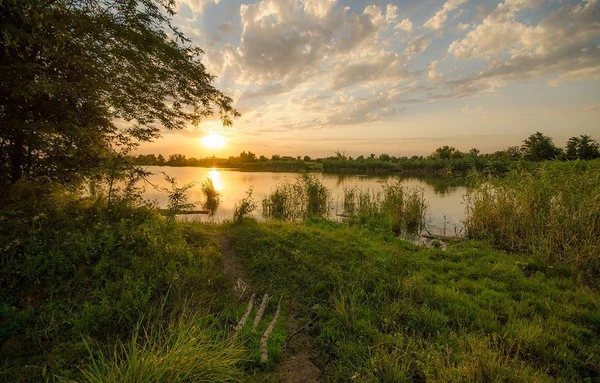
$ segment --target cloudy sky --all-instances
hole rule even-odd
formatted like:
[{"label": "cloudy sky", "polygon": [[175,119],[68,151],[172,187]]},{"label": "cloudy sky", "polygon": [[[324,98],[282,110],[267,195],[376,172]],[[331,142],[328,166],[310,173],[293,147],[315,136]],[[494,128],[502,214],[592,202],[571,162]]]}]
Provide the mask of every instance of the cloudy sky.
[{"label": "cloudy sky", "polygon": [[[385,153],[396,155],[429,154],[446,143],[464,151],[476,146],[486,153],[519,144],[530,134],[540,130],[552,137],[562,147],[569,136],[587,133],[600,141],[600,0],[577,1],[555,0],[408,0],[404,1],[292,0],[180,0],[174,22],[196,44],[205,50],[204,62],[210,72],[218,77],[215,85],[233,98],[242,116],[234,121],[233,128],[223,129],[217,121],[208,121],[180,132],[166,132],[158,142],[143,146],[142,152],[181,153],[195,157],[236,155],[244,149],[259,154],[329,156],[338,150],[352,156]],[[228,146],[214,153],[202,147],[199,139],[209,132],[219,132],[228,138]]]}]

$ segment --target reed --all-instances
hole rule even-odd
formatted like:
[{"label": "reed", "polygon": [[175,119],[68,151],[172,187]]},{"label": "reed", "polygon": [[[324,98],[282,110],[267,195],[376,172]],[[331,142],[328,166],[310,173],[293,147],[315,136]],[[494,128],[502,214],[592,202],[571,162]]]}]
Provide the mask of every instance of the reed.
[{"label": "reed", "polygon": [[427,206],[422,189],[402,187],[400,179],[391,183],[387,183],[382,186],[381,190],[377,191],[368,190],[364,191],[356,188],[345,189],[343,204],[344,210],[343,215],[348,218],[350,223],[375,228],[384,228],[400,235],[412,235],[419,234],[425,227]]},{"label": "reed", "polygon": [[307,218],[326,218],[329,214],[331,199],[331,191],[326,188],[322,183],[318,176],[307,174],[302,174],[292,183],[287,182],[279,185],[268,195],[262,200],[263,212],[263,216],[267,218],[281,220],[293,220]]},{"label": "reed", "polygon": [[214,215],[221,201],[220,198],[220,193],[216,189],[213,182],[211,178],[207,178],[201,185],[201,189],[206,198],[204,203],[202,204],[203,208],[207,210],[211,216]]},{"label": "reed", "polygon": [[531,253],[550,263],[563,263],[571,265],[582,271],[592,281],[600,275],[600,162],[595,165],[587,165],[583,166],[579,163],[563,163],[545,164],[535,171],[520,170],[512,172],[502,179],[490,178],[483,178],[476,190],[467,197],[468,210],[466,226],[469,237],[479,239],[489,239],[497,246],[506,250]]}]

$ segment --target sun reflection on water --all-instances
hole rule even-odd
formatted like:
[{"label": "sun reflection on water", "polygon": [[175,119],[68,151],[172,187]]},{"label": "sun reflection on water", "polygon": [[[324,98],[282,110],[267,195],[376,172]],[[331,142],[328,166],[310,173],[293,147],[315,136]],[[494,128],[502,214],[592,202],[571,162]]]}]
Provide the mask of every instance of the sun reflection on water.
[{"label": "sun reflection on water", "polygon": [[223,191],[225,186],[220,173],[217,169],[213,168],[209,171],[208,175],[208,179],[209,177],[212,181],[214,186],[217,191]]}]

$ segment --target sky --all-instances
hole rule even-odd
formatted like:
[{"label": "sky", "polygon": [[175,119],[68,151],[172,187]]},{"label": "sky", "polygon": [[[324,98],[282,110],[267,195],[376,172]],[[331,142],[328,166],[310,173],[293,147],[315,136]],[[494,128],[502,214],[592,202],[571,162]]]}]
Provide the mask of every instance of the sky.
[{"label": "sky", "polygon": [[[141,146],[140,153],[184,154],[190,157],[225,157],[238,154],[244,150],[269,157],[274,154],[319,157],[334,155],[337,151],[353,156],[385,153],[396,156],[429,155],[440,146],[449,145],[465,152],[475,147],[486,153],[521,144],[524,139],[537,131],[550,135],[558,146],[563,146],[569,137],[587,133],[600,142],[600,0],[574,1],[552,0],[409,0],[405,1],[303,0],[179,0],[173,22],[181,31],[206,53],[202,60],[209,72],[217,76],[214,85],[234,100],[234,106],[243,115],[235,119],[233,127],[223,128],[216,117],[180,131],[165,131],[161,140]],[[220,150],[203,148],[201,138],[210,133],[223,134],[228,144]]]}]

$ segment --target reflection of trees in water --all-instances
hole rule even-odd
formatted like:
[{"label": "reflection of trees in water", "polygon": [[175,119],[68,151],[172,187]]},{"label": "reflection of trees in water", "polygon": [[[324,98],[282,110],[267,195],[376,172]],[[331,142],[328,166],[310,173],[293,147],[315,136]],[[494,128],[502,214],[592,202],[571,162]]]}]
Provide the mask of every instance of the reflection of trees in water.
[{"label": "reflection of trees in water", "polygon": [[380,176],[372,176],[370,175],[362,176],[343,174],[335,174],[336,187],[340,188],[348,181],[353,179],[366,180],[373,180],[379,183],[383,183],[394,179],[398,179],[401,181],[415,181],[422,182],[432,187],[435,194],[444,195],[454,193],[458,187],[463,187],[467,185],[466,181],[462,178],[457,177],[428,174],[395,175]]},{"label": "reflection of trees in water", "polygon": [[456,191],[457,187],[463,187],[467,185],[466,181],[462,178],[449,176],[431,175],[430,174],[424,175],[418,174],[420,175],[402,175],[397,177],[401,180],[415,180],[423,182],[432,187],[435,194],[444,195],[450,194]]}]

